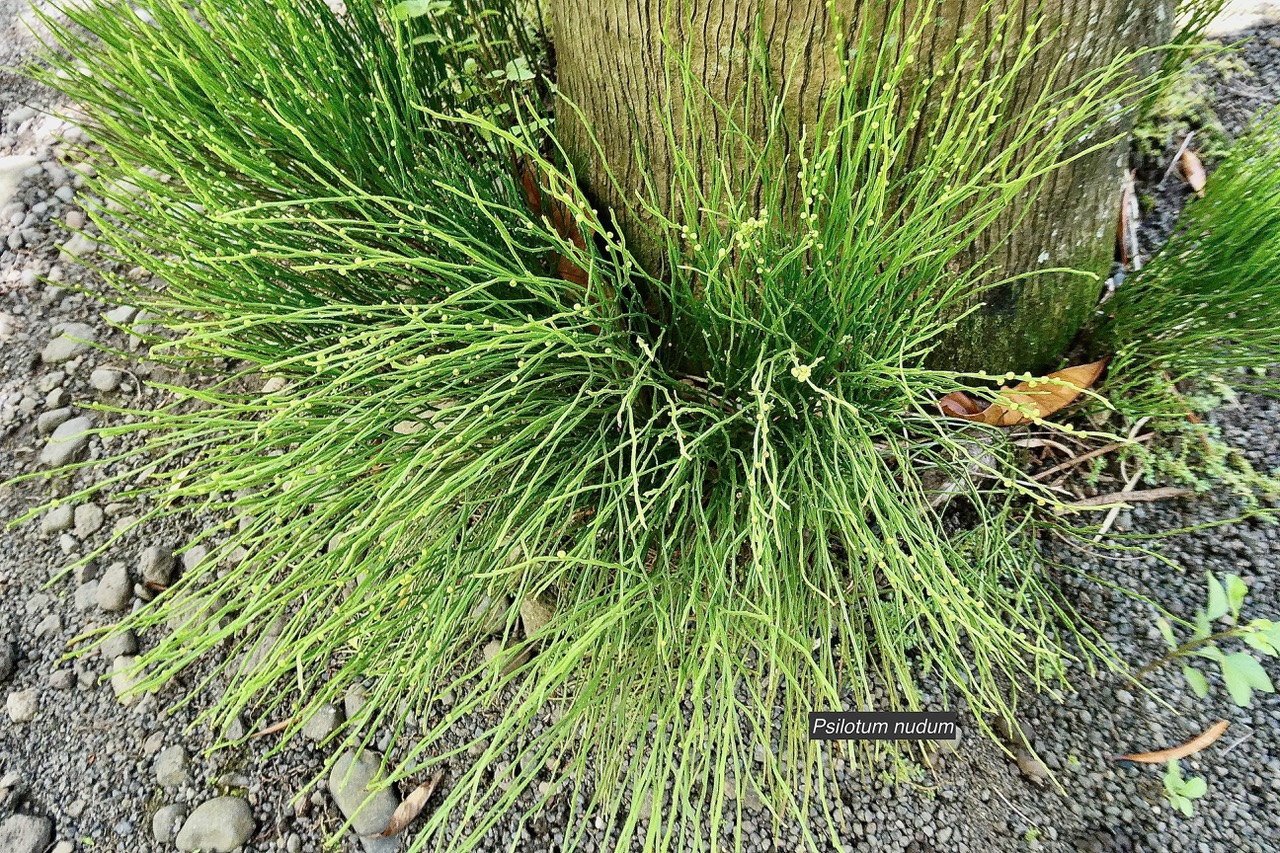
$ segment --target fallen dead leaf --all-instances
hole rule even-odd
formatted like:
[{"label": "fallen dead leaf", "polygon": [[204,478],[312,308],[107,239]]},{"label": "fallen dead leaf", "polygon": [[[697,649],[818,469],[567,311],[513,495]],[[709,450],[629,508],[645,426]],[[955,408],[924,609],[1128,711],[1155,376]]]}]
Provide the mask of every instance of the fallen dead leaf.
[{"label": "fallen dead leaf", "polygon": [[532,165],[527,158],[519,156],[513,153],[513,165],[522,187],[530,210],[536,214],[541,214],[542,208],[541,189],[539,185],[536,173]]},{"label": "fallen dead leaf", "polygon": [[588,276],[586,270],[576,263],[565,256],[560,254],[557,261],[556,276],[580,287],[585,287],[588,282]]},{"label": "fallen dead leaf", "polygon": [[269,726],[252,734],[249,739],[254,739],[270,735],[284,730],[294,723],[295,719],[290,717]]},{"label": "fallen dead leaf", "polygon": [[947,415],[969,419],[973,416],[981,414],[983,407],[969,395],[962,391],[957,391],[944,396],[939,402],[939,406],[945,416]]},{"label": "fallen dead leaf", "polygon": [[443,772],[437,772],[429,781],[418,786],[395,810],[386,827],[377,837],[392,837],[403,831],[421,812],[443,777]]},{"label": "fallen dead leaf", "polygon": [[1130,218],[1135,199],[1135,186],[1132,172],[1126,172],[1125,179],[1123,185],[1120,213],[1117,224],[1116,238],[1120,264],[1129,264],[1129,250]]},{"label": "fallen dead leaf", "polygon": [[[585,249],[586,243],[583,234],[564,204],[557,199],[544,196],[539,175],[535,166],[527,157],[514,156],[514,165],[527,201],[531,210],[536,217],[546,216],[552,227],[561,237],[570,242],[579,249]],[[558,255],[556,259],[556,275],[562,279],[584,287],[588,279],[586,270],[565,255]]]},{"label": "fallen dead leaf", "polygon": [[1092,363],[1070,367],[1050,374],[1046,377],[1021,383],[1013,389],[1003,389],[997,401],[984,408],[970,396],[962,391],[952,392],[940,400],[938,405],[943,414],[995,426],[1013,426],[1048,417],[1069,405],[1096,382],[1106,365],[1107,358]]},{"label": "fallen dead leaf", "polygon": [[1220,720],[1201,734],[1179,746],[1163,750],[1152,752],[1113,756],[1112,760],[1140,763],[1161,764],[1169,761],[1181,759],[1204,749],[1217,740],[1226,731],[1228,724],[1227,720]]},{"label": "fallen dead leaf", "polygon": [[1168,167],[1156,187],[1157,190],[1162,189],[1169,177],[1180,165],[1182,153],[1188,148],[1195,136],[1196,131],[1192,130],[1187,133],[1170,162]]},{"label": "fallen dead leaf", "polygon": [[1199,157],[1188,147],[1183,150],[1179,160],[1180,169],[1184,178],[1190,187],[1196,192],[1197,196],[1203,198],[1207,179],[1205,169]]}]

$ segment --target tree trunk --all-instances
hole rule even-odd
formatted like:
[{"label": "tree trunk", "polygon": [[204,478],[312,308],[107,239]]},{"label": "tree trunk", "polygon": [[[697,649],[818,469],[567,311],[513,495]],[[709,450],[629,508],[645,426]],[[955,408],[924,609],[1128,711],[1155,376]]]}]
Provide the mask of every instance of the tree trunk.
[{"label": "tree trunk", "polygon": [[[788,128],[797,133],[814,122],[826,95],[839,85],[840,67],[833,49],[835,21],[852,22],[859,15],[883,16],[886,3],[859,0],[550,0],[559,90],[564,96],[557,115],[560,135],[587,190],[614,218],[642,263],[653,270],[660,253],[644,230],[646,214],[635,205],[648,180],[665,208],[672,165],[664,122],[673,116],[678,130],[684,109],[701,110],[713,133],[708,148],[714,150],[718,119],[705,103],[687,104],[667,83],[671,46],[688,47],[692,75],[711,96],[728,105],[741,95],[751,74],[749,44],[758,20],[772,79],[785,86],[784,109]],[[1122,178],[1127,165],[1124,142],[1081,158],[1053,174],[1021,220],[995,224],[975,251],[988,252],[1003,275],[1024,273],[1041,267],[1081,269],[1106,277],[1112,257]],[[961,370],[1040,371],[1053,365],[1088,318],[1099,295],[1100,282],[1066,274],[1042,274],[986,292],[985,305],[945,338],[938,366]],[[1062,34],[1026,68],[1021,95],[1039,95],[1052,68],[1062,61],[1066,80],[1090,72],[1135,47],[1160,44],[1170,36],[1175,0],[1044,0],[1041,14],[1063,26]],[[980,12],[981,0],[946,0],[938,5],[936,30],[917,58],[923,67],[954,44],[967,22],[988,26],[995,11]],[[996,0],[1029,21],[1036,3]],[[604,175],[606,161],[620,190]]]}]

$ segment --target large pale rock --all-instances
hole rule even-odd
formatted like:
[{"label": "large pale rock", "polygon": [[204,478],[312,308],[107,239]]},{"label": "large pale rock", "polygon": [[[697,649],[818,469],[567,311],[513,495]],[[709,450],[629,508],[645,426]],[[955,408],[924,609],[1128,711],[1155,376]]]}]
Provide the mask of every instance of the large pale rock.
[{"label": "large pale rock", "polygon": [[26,723],[35,718],[38,710],[38,692],[34,689],[11,693],[7,696],[6,709],[13,723]]},{"label": "large pale rock", "polygon": [[50,845],[52,838],[52,822],[47,818],[16,814],[8,818],[0,827],[0,849],[8,853],[43,853]]},{"label": "large pale rock", "polygon": [[76,507],[74,511],[74,526],[76,536],[82,540],[86,539],[98,531],[105,522],[105,515],[102,509],[93,503],[87,503]]},{"label": "large pale rock", "polygon": [[178,830],[186,816],[188,811],[184,804],[171,804],[162,807],[156,811],[152,821],[152,828],[153,836],[158,843],[168,844],[174,841]]},{"label": "large pale rock", "polygon": [[388,789],[372,791],[370,786],[379,781],[382,756],[378,753],[366,750],[358,755],[349,749],[339,757],[331,771],[329,782],[332,795],[343,815],[352,820],[352,828],[358,835],[371,836],[383,832],[399,803],[398,798]]},{"label": "large pale rock", "polygon": [[96,368],[90,375],[90,385],[99,392],[108,393],[119,387],[123,375],[120,370],[109,368]]},{"label": "large pale rock", "polygon": [[505,628],[507,613],[511,604],[510,596],[501,595],[494,597],[485,594],[472,608],[470,616],[484,634],[498,634]]},{"label": "large pale rock", "polygon": [[68,504],[60,504],[47,512],[41,519],[41,532],[46,535],[63,532],[71,528],[73,521],[73,508]]},{"label": "large pale rock", "polygon": [[204,802],[187,818],[177,836],[176,845],[179,850],[228,853],[248,842],[252,837],[256,828],[251,809],[245,800],[237,797],[223,796]]},{"label": "large pale rock", "polygon": [[79,323],[68,323],[61,326],[61,330],[45,347],[41,355],[43,362],[50,364],[59,364],[90,351],[92,342],[96,339],[96,330],[90,325]]},{"label": "large pale rock", "polygon": [[17,156],[0,157],[0,207],[9,203],[25,176],[26,170],[39,164],[34,156],[21,155]]},{"label": "large pale rock", "polygon": [[137,657],[125,655],[117,658],[113,661],[112,674],[110,681],[113,691],[120,702],[126,706],[131,704],[139,698],[137,693],[132,692],[138,680],[136,676],[130,674],[129,670],[133,668]]},{"label": "large pale rock", "polygon": [[316,712],[302,727],[302,734],[309,739],[316,742],[321,742],[331,735],[344,720],[343,710],[332,704],[325,703]]},{"label": "large pale rock", "polygon": [[525,637],[532,637],[549,624],[554,616],[554,608],[550,603],[543,599],[530,596],[521,601],[520,610]]},{"label": "large pale rock", "polygon": [[169,788],[176,788],[189,783],[191,779],[188,769],[188,758],[185,749],[180,745],[172,745],[162,750],[157,756],[154,762],[153,767],[157,783],[162,787]]},{"label": "large pale rock", "polygon": [[97,242],[81,232],[75,234],[61,247],[60,259],[65,262],[85,259],[94,253],[98,247]]},{"label": "large pale rock", "polygon": [[144,549],[140,556],[138,572],[144,583],[166,588],[171,583],[175,562],[172,550],[167,547],[159,545],[153,545]]},{"label": "large pale rock", "polygon": [[74,461],[87,445],[89,440],[88,432],[93,426],[93,420],[87,416],[80,416],[66,421],[55,429],[41,452],[40,461],[51,467],[59,467]]},{"label": "large pale rock", "polygon": [[133,584],[125,564],[121,563],[115,563],[108,568],[99,581],[96,591],[96,603],[106,612],[117,612],[126,609],[129,605],[133,590]]}]

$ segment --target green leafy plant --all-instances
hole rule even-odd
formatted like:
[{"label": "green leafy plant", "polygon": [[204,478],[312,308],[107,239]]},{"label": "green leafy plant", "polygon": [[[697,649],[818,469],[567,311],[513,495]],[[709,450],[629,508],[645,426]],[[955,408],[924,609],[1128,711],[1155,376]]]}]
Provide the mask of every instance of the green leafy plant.
[{"label": "green leafy plant", "polygon": [[1194,815],[1194,802],[1205,795],[1207,788],[1205,780],[1200,777],[1183,778],[1180,761],[1173,760],[1168,762],[1163,778],[1163,784],[1165,797],[1173,808],[1187,817]]},{"label": "green leafy plant", "polygon": [[[69,9],[42,77],[83,107],[104,253],[156,278],[111,277],[113,300],[146,307],[150,357],[196,374],[155,410],[116,409],[99,434],[142,441],[97,463],[106,473],[77,496],[146,501],[137,526],[171,514],[216,513],[229,520],[198,538],[218,572],[189,572],[126,623],[154,642],[131,674],[140,690],[159,690],[201,658],[227,687],[201,717],[221,729],[243,711],[260,727],[289,718],[286,738],[357,682],[368,697],[331,743],[368,747],[380,727],[419,735],[378,784],[391,785],[448,767],[453,778],[419,828],[413,848],[468,849],[529,798],[549,760],[570,803],[568,849],[598,815],[626,845],[688,850],[729,833],[740,843],[747,786],[777,819],[798,820],[807,848],[838,842],[830,751],[806,738],[806,711],[847,706],[919,709],[922,678],[940,682],[987,727],[987,713],[1008,717],[1020,691],[1061,682],[1068,657],[1120,667],[1104,643],[1057,593],[1036,536],[1088,534],[1061,519],[1062,493],[1022,475],[1022,451],[1007,430],[938,418],[936,401],[954,390],[992,400],[991,378],[921,367],[940,335],[991,283],[986,231],[1071,158],[1115,141],[1113,104],[1135,102],[1152,83],[1131,78],[1131,55],[1042,99],[1014,97],[1020,72],[1050,38],[1013,14],[961,40],[940,63],[984,73],[921,79],[906,51],[874,51],[868,22],[853,30],[845,85],[802,145],[785,135],[776,99],[766,140],[730,133],[734,159],[756,178],[751,199],[693,181],[695,145],[674,151],[679,209],[652,217],[666,244],[671,277],[650,276],[583,197],[538,102],[539,62],[516,3],[382,5],[353,0],[339,19],[318,0],[242,4],[141,0],[146,19],[107,6]],[[919,38],[932,19],[895,2],[889,24]],[[470,743],[449,744],[464,719],[484,724]],[[785,211],[797,189],[807,201],[800,226]],[[529,181],[558,213],[529,207]],[[1039,429],[1087,434],[1037,417]],[[559,274],[565,260],[584,274],[572,282]],[[927,134],[908,171],[903,153]],[[1214,365],[1236,363],[1208,345]]]},{"label": "green leafy plant", "polygon": [[1256,471],[1238,450],[1229,446],[1202,417],[1212,401],[1235,390],[1274,395],[1280,388],[1274,366],[1280,359],[1280,333],[1268,314],[1280,300],[1280,175],[1274,167],[1274,154],[1280,141],[1280,111],[1260,114],[1211,176],[1205,198],[1188,203],[1171,238],[1136,277],[1131,278],[1106,305],[1109,315],[1099,324],[1094,342],[1099,352],[1115,352],[1106,377],[1107,398],[1115,410],[1103,413],[1096,423],[1111,417],[1133,425],[1140,421],[1169,439],[1149,448],[1138,444],[1127,451],[1153,475],[1202,490],[1224,483],[1256,510],[1258,497],[1280,494],[1275,472]]},{"label": "green leafy plant", "polygon": [[[1237,706],[1249,706],[1254,691],[1269,693],[1275,690],[1270,678],[1256,656],[1249,651],[1223,652],[1219,644],[1236,638],[1264,657],[1280,657],[1280,623],[1261,617],[1242,624],[1239,617],[1249,587],[1236,575],[1225,575],[1221,579],[1207,572],[1208,589],[1206,606],[1198,612],[1190,624],[1190,635],[1180,643],[1171,622],[1161,616],[1156,625],[1171,650],[1164,656],[1139,670],[1139,677],[1168,664],[1179,663],[1185,679],[1195,694],[1203,699],[1211,689],[1205,675],[1189,663],[1188,658],[1200,658],[1217,664],[1228,692]],[[1213,622],[1224,621],[1229,626],[1215,631]]]}]

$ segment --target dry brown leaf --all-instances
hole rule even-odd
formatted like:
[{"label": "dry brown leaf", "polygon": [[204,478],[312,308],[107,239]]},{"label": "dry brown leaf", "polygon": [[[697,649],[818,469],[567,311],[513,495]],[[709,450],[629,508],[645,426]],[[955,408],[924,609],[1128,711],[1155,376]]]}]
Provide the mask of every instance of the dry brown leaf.
[{"label": "dry brown leaf", "polygon": [[376,837],[391,837],[399,834],[419,815],[443,777],[443,772],[437,772],[429,781],[420,785],[398,806],[388,822],[387,827]]},{"label": "dry brown leaf", "polygon": [[1113,756],[1112,760],[1121,760],[1139,763],[1161,764],[1169,761],[1181,759],[1204,749],[1220,738],[1227,728],[1229,723],[1225,720],[1220,720],[1201,734],[1179,746],[1163,750],[1152,752]]},{"label": "dry brown leaf", "polygon": [[985,423],[1002,426],[1010,426],[1048,417],[1075,401],[1083,391],[1091,387],[1099,378],[1108,360],[1104,359],[1092,363],[1071,367],[1052,373],[1046,378],[1051,381],[1035,380],[1021,383],[1012,390],[1001,395],[1010,402],[1008,406],[994,404],[983,411]]},{"label": "dry brown leaf", "polygon": [[565,256],[560,255],[557,260],[556,274],[561,279],[585,288],[589,280],[586,270],[576,263]]},{"label": "dry brown leaf", "polygon": [[294,723],[295,718],[290,717],[269,726],[252,734],[249,739],[254,739],[270,735],[284,730]]},{"label": "dry brown leaf", "polygon": [[[544,196],[539,175],[533,163],[526,157],[514,156],[514,165],[527,201],[531,210],[536,217],[546,216],[557,233],[579,249],[585,249],[586,243],[584,235],[564,204],[556,198]],[[588,280],[587,272],[579,265],[563,254],[556,257],[556,275],[562,279],[584,287]]]},{"label": "dry brown leaf", "polygon": [[515,172],[519,178],[530,210],[540,216],[542,209],[541,189],[538,182],[536,174],[529,159],[513,154],[513,160]]},{"label": "dry brown leaf", "polygon": [[944,396],[939,402],[939,406],[944,415],[950,415],[965,418],[980,414],[983,408],[979,403],[963,391],[957,391]]},{"label": "dry brown leaf", "polygon": [[1120,264],[1129,264],[1129,252],[1128,247],[1130,227],[1130,212],[1132,207],[1135,190],[1133,181],[1132,173],[1126,173],[1126,179],[1123,186],[1120,213],[1117,224],[1116,238]]},{"label": "dry brown leaf", "polygon": [[1197,196],[1203,198],[1207,179],[1205,169],[1199,157],[1191,149],[1187,148],[1182,153],[1179,161],[1182,174],[1189,186],[1196,192]]},{"label": "dry brown leaf", "polygon": [[993,403],[983,409],[965,392],[952,392],[938,402],[943,414],[995,426],[1013,426],[1048,417],[1069,405],[1096,382],[1106,365],[1107,358],[1089,364],[1070,367],[1050,374],[1044,378],[1021,383],[1014,388],[1001,390],[1000,402]]}]

